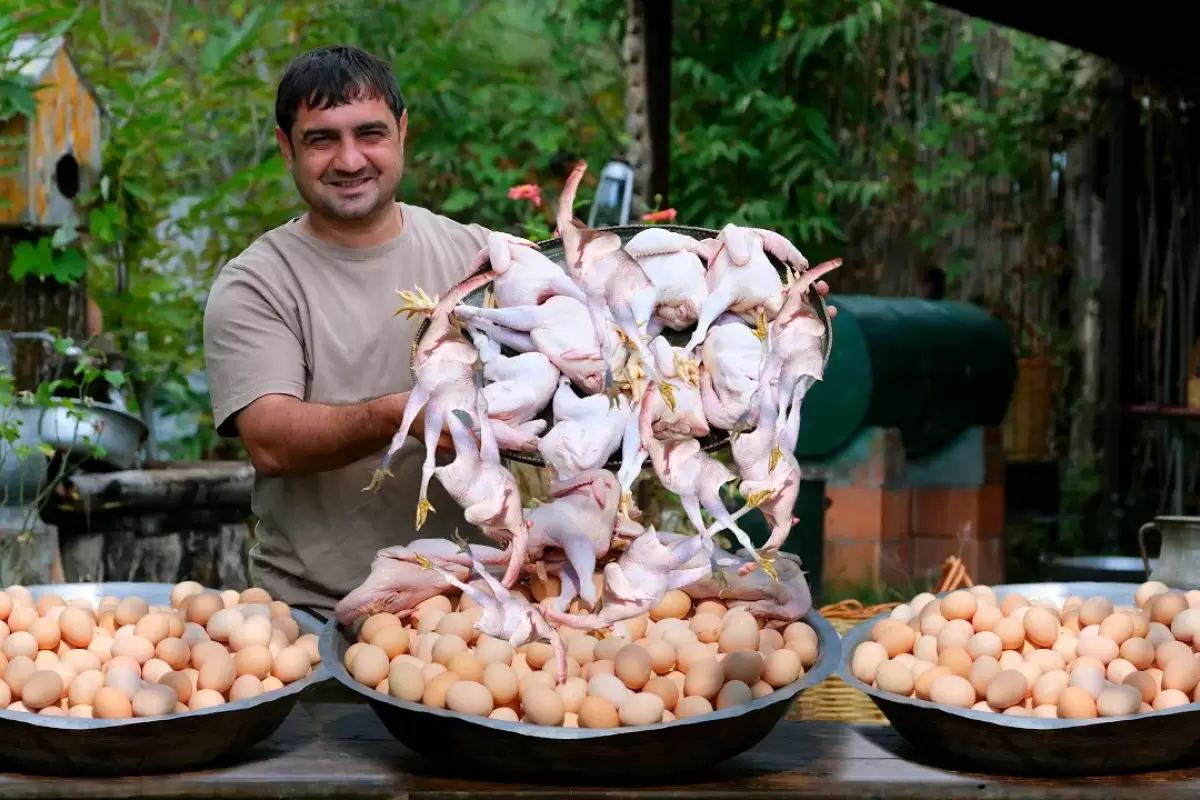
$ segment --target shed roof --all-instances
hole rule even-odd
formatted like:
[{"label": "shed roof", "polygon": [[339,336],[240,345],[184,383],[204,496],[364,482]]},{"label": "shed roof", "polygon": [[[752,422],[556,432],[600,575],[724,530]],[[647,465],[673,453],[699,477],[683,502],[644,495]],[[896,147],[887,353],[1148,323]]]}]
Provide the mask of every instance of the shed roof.
[{"label": "shed roof", "polygon": [[936,0],[939,4],[967,14],[1089,52],[1125,67],[1144,70],[1168,77],[1200,77],[1200,63],[1194,55],[1194,28],[1184,22],[1179,9],[1188,5],[1166,0],[1143,0],[1135,5],[1108,6],[1076,0],[1060,0],[1056,2],[1024,2],[1017,0]]},{"label": "shed roof", "polygon": [[15,72],[30,81],[35,86],[40,85],[52,67],[54,58],[60,50],[64,50],[77,79],[88,92],[99,109],[103,112],[103,106],[93,86],[85,78],[66,45],[64,36],[41,36],[34,34],[23,34],[16,37],[6,58],[2,72],[7,73]]}]

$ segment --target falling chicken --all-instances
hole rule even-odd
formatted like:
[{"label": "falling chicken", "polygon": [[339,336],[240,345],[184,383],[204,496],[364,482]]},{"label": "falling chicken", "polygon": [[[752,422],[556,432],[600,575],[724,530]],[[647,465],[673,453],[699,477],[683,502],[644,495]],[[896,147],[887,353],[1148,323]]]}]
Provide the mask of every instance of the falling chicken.
[{"label": "falling chicken", "polygon": [[[580,161],[565,184],[556,212],[563,264],[550,260],[536,242],[499,232],[490,234],[464,281],[438,301],[417,288],[401,290],[402,312],[427,317],[428,325],[413,354],[416,383],[401,425],[374,481],[381,480],[421,409],[425,409],[424,441],[433,443],[447,426],[455,449],[453,460],[439,467],[429,443],[422,473],[417,527],[433,509],[426,498],[429,481],[436,478],[463,509],[466,520],[504,548],[426,539],[380,551],[364,581],[339,603],[335,615],[344,626],[363,614],[382,612],[405,617],[436,595],[461,593],[475,630],[518,648],[549,640],[555,656],[552,674],[562,683],[569,667],[558,626],[625,635],[669,594],[721,602],[772,629],[792,625],[812,609],[811,595],[799,558],[781,550],[792,529],[802,470],[795,454],[804,395],[823,375],[828,319],[817,314],[808,295],[814,284],[842,263],[838,258],[811,268],[799,249],[776,232],[730,224],[701,241],[679,230],[648,227],[633,235],[589,227],[574,216],[573,205],[587,165]],[[690,533],[664,531],[633,504],[633,485],[644,474],[680,499]],[[551,473],[549,497],[524,508],[515,477],[503,464],[505,454],[536,453]],[[758,549],[738,522],[748,514],[762,514],[770,532]],[[705,450],[716,432],[728,432],[733,469]],[[727,509],[721,487],[734,483],[742,499]],[[716,536],[724,531],[737,541],[736,554],[723,549]],[[487,286],[482,305],[466,299]],[[606,466],[619,453],[616,475]]]}]

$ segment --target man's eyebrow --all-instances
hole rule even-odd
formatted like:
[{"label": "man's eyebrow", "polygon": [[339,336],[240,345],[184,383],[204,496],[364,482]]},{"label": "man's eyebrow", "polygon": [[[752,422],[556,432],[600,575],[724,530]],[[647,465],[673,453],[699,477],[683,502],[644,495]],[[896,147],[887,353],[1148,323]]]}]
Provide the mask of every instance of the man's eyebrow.
[{"label": "man's eyebrow", "polygon": [[[341,132],[339,129],[330,127],[316,127],[305,129],[302,133],[302,139],[308,139],[320,136],[325,136],[335,138],[339,137]],[[387,122],[383,120],[371,120],[356,125],[353,130],[357,134],[379,131],[381,130],[386,132],[388,128]]]}]

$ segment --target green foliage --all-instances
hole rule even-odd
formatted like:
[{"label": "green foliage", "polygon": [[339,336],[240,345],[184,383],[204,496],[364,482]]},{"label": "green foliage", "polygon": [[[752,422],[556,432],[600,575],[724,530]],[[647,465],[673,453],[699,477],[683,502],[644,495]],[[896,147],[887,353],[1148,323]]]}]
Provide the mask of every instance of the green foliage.
[{"label": "green foliage", "polygon": [[[592,181],[608,157],[625,152],[625,74],[622,56],[625,4],[619,0],[449,0],[437,3],[397,3],[392,0],[272,1],[25,0],[26,10],[0,18],[0,31],[47,32],[68,27],[73,55],[109,112],[102,177],[86,197],[80,227],[22,252],[12,266],[19,273],[75,281],[82,265],[67,253],[85,253],[90,288],[134,363],[135,394],[166,412],[201,416],[200,437],[172,444],[166,455],[201,458],[216,448],[206,395],[188,380],[204,366],[200,322],[208,286],[221,266],[264,232],[303,211],[274,139],[273,91],[290,58],[316,45],[358,43],[392,63],[410,110],[403,198],[460,219],[541,239],[551,235],[553,198],[573,161],[587,157]],[[1049,259],[1062,232],[1061,214],[1043,202],[1049,156],[1088,116],[1086,85],[1070,52],[915,0],[783,0],[772,3],[675,3],[670,203],[681,223],[717,228],[731,221],[776,229],[796,242],[812,261],[846,255],[845,275],[938,263],[954,276],[981,267],[981,256],[961,241],[962,229],[981,223],[964,198],[987,195],[996,226],[1031,231]],[[0,82],[0,116],[29,105],[29,90]],[[543,202],[509,198],[508,188],[528,184],[542,188]]]},{"label": "green foliage", "polygon": [[27,465],[32,473],[43,473],[49,463],[50,470],[29,496],[23,481],[17,481],[17,497],[9,497],[10,487],[0,482],[0,505],[16,505],[28,509],[18,536],[26,536],[32,531],[37,518],[74,468],[77,460],[62,457],[40,438],[36,429],[41,414],[63,409],[67,418],[76,421],[75,439],[89,458],[103,458],[106,452],[99,441],[94,441],[88,431],[86,409],[94,405],[89,390],[100,380],[115,388],[125,385],[127,377],[122,371],[108,368],[102,355],[92,348],[81,348],[71,338],[54,335],[53,348],[58,357],[74,356],[75,365],[70,375],[40,382],[34,391],[18,391],[13,376],[0,365],[0,475],[22,473]]}]

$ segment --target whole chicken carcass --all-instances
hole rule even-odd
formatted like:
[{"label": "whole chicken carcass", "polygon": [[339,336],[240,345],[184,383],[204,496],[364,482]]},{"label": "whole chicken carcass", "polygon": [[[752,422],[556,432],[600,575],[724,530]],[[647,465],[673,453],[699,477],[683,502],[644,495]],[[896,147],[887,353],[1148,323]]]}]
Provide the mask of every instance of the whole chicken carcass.
[{"label": "whole chicken carcass", "polygon": [[[464,510],[464,518],[490,538],[509,544],[508,553],[510,558],[503,580],[507,587],[515,584],[525,561],[528,543],[527,524],[523,517],[522,502],[515,477],[502,464],[483,396],[480,391],[477,395],[476,422],[465,410],[457,409],[449,416],[449,429],[455,448],[455,458],[451,463],[436,468],[435,473],[445,489]],[[476,424],[480,429],[481,437],[478,445],[471,431]]]},{"label": "whole chicken carcass", "polygon": [[771,324],[768,352],[760,378],[774,384],[779,407],[778,416],[787,419],[789,409],[797,394],[801,397],[814,382],[822,378],[824,367],[822,340],[825,334],[825,325],[817,317],[808,297],[808,289],[816,281],[842,264],[842,259],[834,259],[803,272],[786,290],[784,306]]},{"label": "whole chicken carcass", "polygon": [[[460,564],[457,558],[462,551],[446,539],[420,539],[403,546],[395,546],[378,551],[366,579],[337,603],[333,612],[341,625],[350,625],[360,616],[378,613],[391,613],[400,618],[408,617],[418,604],[429,598],[448,591],[452,586],[439,575],[422,568],[417,557],[436,559],[444,564],[450,572],[465,577],[470,563]],[[483,564],[508,564],[509,554],[498,549],[480,545],[471,545],[473,555]]]},{"label": "whole chicken carcass", "polygon": [[774,255],[790,268],[799,271],[807,268],[808,261],[786,238],[767,230],[740,227],[730,224],[724,227],[718,237],[719,248],[710,263],[707,276],[710,293],[702,304],[696,328],[686,347],[690,353],[705,339],[709,327],[722,312],[731,311],[753,322],[764,313],[767,320],[775,319],[783,303],[783,281],[765,253]]},{"label": "whole chicken carcass", "polygon": [[452,289],[440,301],[430,297],[421,289],[398,292],[405,302],[396,313],[428,316],[429,324],[413,353],[413,368],[416,381],[407,402],[401,424],[372,479],[369,489],[378,489],[387,474],[390,461],[403,445],[417,414],[426,407],[424,437],[426,456],[423,464],[420,493],[416,514],[416,527],[420,529],[432,507],[427,498],[428,485],[436,465],[436,446],[449,413],[455,409],[474,409],[478,392],[476,369],[478,354],[473,344],[464,337],[452,315],[454,309],[466,296],[495,279],[494,271],[487,271],[468,279]]},{"label": "whole chicken carcass", "polygon": [[[800,490],[801,470],[794,453],[795,437],[781,437],[777,427],[777,408],[774,397],[767,391],[759,394],[759,423],[753,431],[740,433],[732,438],[731,449],[742,479],[738,489],[749,503],[762,511],[771,529],[770,536],[761,551],[772,553],[782,547],[796,520],[792,515]],[[786,449],[776,443],[789,445]],[[772,555],[765,555],[764,559],[771,559]]]},{"label": "whole chicken carcass", "polygon": [[763,622],[765,627],[775,629],[783,628],[807,614],[812,608],[811,592],[798,557],[790,553],[780,553],[777,562],[778,580],[772,579],[758,569],[744,570],[744,566],[754,567],[753,560],[740,553],[732,559],[721,558],[722,577],[711,575],[681,588],[694,600],[720,599],[730,607],[744,609]]},{"label": "whole chicken carcass", "polygon": [[[574,198],[586,169],[586,162],[580,160],[566,181],[557,208],[557,222],[563,240],[565,259],[571,276],[587,296],[587,305],[598,342],[605,343],[609,334],[609,316],[622,333],[631,351],[642,353],[643,338],[657,304],[658,290],[634,257],[624,249],[619,235],[611,231],[599,231],[586,226],[573,216]],[[605,384],[605,390],[612,390],[611,369]],[[659,380],[653,369],[647,365],[652,380]]]},{"label": "whole chicken carcass", "polygon": [[765,344],[752,329],[738,316],[727,313],[718,318],[709,329],[703,346],[700,376],[700,391],[704,416],[711,426],[728,431],[740,422],[757,424],[758,408],[755,402],[759,388],[759,379],[764,357]]},{"label": "whole chicken carcass", "polygon": [[702,303],[709,293],[705,265],[700,256],[707,258],[713,252],[709,246],[686,235],[659,228],[650,228],[635,235],[624,246],[625,250],[636,259],[657,290],[655,317],[666,327],[676,330],[683,330],[697,321]]},{"label": "whole chicken carcass", "polygon": [[506,641],[515,649],[533,641],[545,639],[550,642],[555,653],[559,684],[566,680],[567,664],[565,648],[559,634],[546,620],[541,611],[518,592],[512,592],[490,575],[482,565],[473,559],[471,568],[485,583],[490,592],[478,586],[465,583],[456,576],[430,559],[420,557],[421,566],[441,577],[446,583],[459,589],[483,611],[473,627],[482,634]]},{"label": "whole chicken carcass", "polygon": [[[698,536],[710,545],[710,554],[715,552],[712,534],[719,528],[728,529],[765,569],[771,572],[771,566],[756,552],[748,535],[741,529],[725,507],[720,496],[720,487],[735,479],[735,475],[721,463],[701,450],[699,443],[694,439],[679,441],[664,441],[654,436],[651,423],[652,407],[651,399],[658,390],[652,385],[643,400],[639,416],[641,446],[648,452],[656,474],[664,488],[678,495],[683,508]],[[706,529],[701,512],[702,506],[718,523],[713,529]]]},{"label": "whole chicken carcass", "polygon": [[563,550],[567,563],[558,571],[563,587],[553,605],[560,611],[566,611],[576,592],[590,608],[598,600],[592,579],[597,559],[606,555],[610,549],[617,524],[617,516],[620,494],[616,477],[607,470],[595,469],[579,473],[567,481],[553,481],[550,488],[551,501],[526,512],[526,518],[529,523],[529,559],[537,561],[553,548]]},{"label": "whole chicken carcass", "polygon": [[[684,441],[708,435],[710,429],[703,410],[700,390],[697,385],[699,372],[696,363],[680,348],[672,347],[664,337],[659,336],[650,341],[648,349],[661,377],[657,392],[647,397],[641,387],[635,385],[634,395],[642,398],[635,403],[635,414],[640,416],[642,404],[648,403],[652,430],[657,438],[670,441]],[[626,430],[622,453],[622,464],[619,473],[624,505],[631,502],[631,486],[639,475],[647,455],[646,449],[642,446],[640,429],[635,418]],[[668,394],[671,402],[665,402]]]},{"label": "whole chicken carcass", "polygon": [[539,451],[548,466],[553,470],[555,480],[568,481],[586,471],[600,468],[620,445],[632,411],[628,398],[623,395],[617,397],[614,405],[606,396],[596,395],[580,398],[573,391],[569,380],[564,377],[559,379],[559,385],[552,402],[552,412],[555,423],[540,440]]},{"label": "whole chicken carcass", "polygon": [[470,328],[469,332],[483,366],[483,375],[486,383],[483,393],[499,448],[536,453],[540,435],[546,427],[545,421],[535,418],[549,402],[555,391],[560,373],[542,352],[529,352],[510,357],[503,356],[499,345],[478,330]]},{"label": "whole chicken carcass", "polygon": [[643,534],[632,541],[627,550],[617,559],[604,566],[604,590],[601,608],[594,614],[567,614],[551,608],[545,608],[545,615],[553,621],[581,630],[599,630],[613,627],[615,623],[647,613],[660,602],[666,592],[692,584],[710,574],[711,566],[702,559],[698,565],[684,567],[699,554],[707,552],[712,543],[699,535],[682,538],[667,544],[651,526]]},{"label": "whole chicken carcass", "polygon": [[486,250],[491,269],[498,274],[492,287],[498,307],[538,305],[552,296],[559,295],[571,297],[581,302],[586,301],[586,295],[562,269],[539,251],[537,244],[526,239],[499,232],[489,234]]},{"label": "whole chicken carcass", "polygon": [[541,304],[491,309],[460,305],[456,311],[457,317],[470,325],[481,319],[514,331],[528,332],[531,343],[542,353],[565,375],[584,391],[594,395],[606,387],[606,373],[614,368],[609,360],[617,350],[622,350],[614,333],[604,349],[598,345],[587,307],[582,302],[570,297],[557,295],[549,298]]}]

